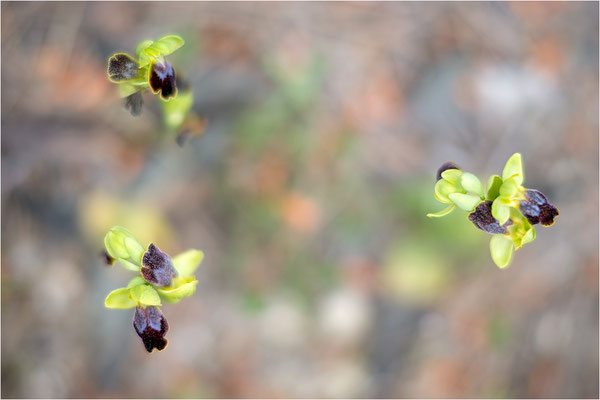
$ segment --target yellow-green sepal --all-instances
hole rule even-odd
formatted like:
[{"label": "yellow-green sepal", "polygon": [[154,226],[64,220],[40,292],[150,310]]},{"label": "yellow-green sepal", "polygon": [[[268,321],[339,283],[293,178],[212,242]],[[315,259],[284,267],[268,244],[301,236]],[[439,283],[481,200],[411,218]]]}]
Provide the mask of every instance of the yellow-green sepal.
[{"label": "yellow-green sepal", "polygon": [[532,225],[523,236],[521,240],[521,246],[533,241],[536,237],[536,232],[534,227]]},{"label": "yellow-green sepal", "polygon": [[177,96],[166,101],[161,102],[164,116],[165,125],[172,130],[176,130],[184,123],[185,119],[193,104],[193,94],[191,90],[183,93],[178,93]]},{"label": "yellow-green sepal", "polygon": [[503,182],[502,178],[498,175],[493,175],[488,179],[487,186],[486,199],[490,201],[494,201],[499,194],[499,190]]},{"label": "yellow-green sepal", "polygon": [[172,258],[173,265],[177,272],[179,277],[188,277],[192,275],[202,261],[204,257],[204,253],[200,250],[190,249]]},{"label": "yellow-green sepal", "polygon": [[141,89],[137,87],[129,82],[119,83],[119,96],[123,98],[127,97]]},{"label": "yellow-green sepal", "polygon": [[126,309],[136,307],[137,302],[130,297],[130,288],[119,288],[109,293],[105,300],[105,308]]},{"label": "yellow-green sepal", "polygon": [[443,203],[451,204],[452,202],[448,196],[449,194],[459,192],[459,190],[456,186],[445,180],[441,179],[435,184],[434,193],[434,197],[439,201]]},{"label": "yellow-green sepal", "polygon": [[151,40],[145,40],[141,42],[140,42],[136,48],[136,55],[138,59],[138,63],[140,68],[144,67],[149,64],[150,64],[151,60],[151,59],[146,53],[144,50],[151,45],[152,45],[153,41]]},{"label": "yellow-green sepal", "polygon": [[119,226],[115,226],[105,235],[104,242],[106,251],[111,257],[116,259],[127,269],[134,271],[139,271],[139,265],[143,256],[144,250],[143,248],[126,228]]},{"label": "yellow-green sepal", "polygon": [[173,286],[164,288],[156,288],[161,298],[166,302],[170,303],[174,303],[178,302],[185,297],[189,297],[195,292],[198,282],[193,275],[192,277],[174,278],[173,282]]},{"label": "yellow-green sepal", "polygon": [[450,205],[444,209],[436,213],[429,213],[428,212],[427,217],[434,218],[442,217],[449,214],[450,213],[454,210],[456,206],[453,204]]},{"label": "yellow-green sepal", "polygon": [[448,182],[455,186],[459,184],[459,179],[463,173],[463,171],[459,169],[447,169],[441,173],[441,177]]},{"label": "yellow-green sepal", "polygon": [[160,39],[145,47],[143,50],[148,56],[152,58],[159,57],[160,55],[165,56],[172,53],[181,47],[185,44],[184,40],[180,37],[175,35],[169,35]]},{"label": "yellow-green sepal", "polygon": [[499,196],[507,198],[512,198],[518,195],[519,190],[519,186],[517,183],[517,177],[516,175],[508,179],[503,182],[499,189]]},{"label": "yellow-green sepal", "polygon": [[105,236],[104,240],[105,248],[108,254],[112,257],[116,259],[123,258],[128,258],[129,254],[125,246],[124,239],[125,232],[130,233],[124,228],[116,226],[112,228]]},{"label": "yellow-green sepal", "polygon": [[509,158],[504,167],[502,175],[502,179],[505,181],[513,177],[514,177],[516,184],[520,186],[524,180],[524,175],[522,167],[522,161],[520,153],[515,153]]},{"label": "yellow-green sepal", "polygon": [[475,175],[471,173],[465,172],[460,177],[460,184],[464,190],[478,195],[482,199],[484,199],[484,194],[483,187],[479,179]]},{"label": "yellow-green sepal", "polygon": [[512,240],[508,237],[504,235],[493,235],[490,241],[490,251],[492,259],[496,265],[500,268],[504,268],[509,265],[511,260],[514,249]]},{"label": "yellow-green sepal", "polygon": [[477,196],[470,195],[461,193],[452,193],[447,196],[453,203],[460,208],[465,211],[472,212],[477,205],[481,202],[481,198]]},{"label": "yellow-green sepal", "polygon": [[510,216],[510,208],[508,205],[504,204],[501,197],[497,197],[492,204],[491,212],[493,217],[498,221],[500,225],[504,225],[508,220]]},{"label": "yellow-green sepal", "polygon": [[141,267],[140,266],[140,265],[135,264],[125,259],[120,258],[116,260],[126,269],[135,272],[139,272]]},{"label": "yellow-green sepal", "polygon": [[136,301],[140,304],[146,306],[161,306],[161,300],[159,295],[152,285],[148,284],[143,284],[141,285],[134,286],[129,289],[131,298]]},{"label": "yellow-green sepal", "polygon": [[147,283],[141,275],[138,275],[130,280],[127,286],[127,288],[132,288],[132,287]]}]

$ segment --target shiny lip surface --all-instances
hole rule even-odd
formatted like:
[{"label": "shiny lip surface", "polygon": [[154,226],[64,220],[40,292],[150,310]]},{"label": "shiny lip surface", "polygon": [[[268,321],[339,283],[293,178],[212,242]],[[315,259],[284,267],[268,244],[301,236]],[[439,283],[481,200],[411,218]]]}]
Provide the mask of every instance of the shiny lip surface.
[{"label": "shiny lip surface", "polygon": [[153,244],[150,244],[147,251],[143,254],[141,271],[143,278],[148,282],[157,286],[164,287],[171,286],[173,278],[177,277],[177,272],[174,267],[170,256],[162,251]]},{"label": "shiny lip surface", "polygon": [[169,328],[169,326],[166,319],[160,310],[154,306],[143,307],[137,306],[134,315],[133,322],[133,326],[137,334],[142,340],[147,351],[151,353],[155,347],[159,351],[163,350],[167,345],[168,341],[164,338]]},{"label": "shiny lip surface", "polygon": [[166,100],[172,97],[175,97],[177,93],[176,79],[175,72],[171,64],[164,59],[164,62],[157,61],[152,64],[149,83],[152,90],[155,94],[160,92],[161,97]]}]

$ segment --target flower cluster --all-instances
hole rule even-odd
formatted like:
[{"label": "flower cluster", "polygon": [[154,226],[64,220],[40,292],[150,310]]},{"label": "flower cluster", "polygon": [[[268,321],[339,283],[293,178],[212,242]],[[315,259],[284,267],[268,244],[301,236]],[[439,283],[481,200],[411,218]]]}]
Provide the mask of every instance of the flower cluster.
[{"label": "flower cluster", "polygon": [[508,266],[515,250],[535,239],[536,233],[533,225],[540,223],[545,226],[551,226],[559,213],[557,208],[549,202],[546,196],[538,190],[523,188],[524,176],[522,166],[521,154],[516,153],[508,159],[501,176],[493,175],[488,179],[486,192],[477,177],[469,172],[464,172],[455,163],[445,163],[439,168],[434,193],[436,200],[450,205],[440,212],[427,214],[428,217],[441,217],[447,215],[457,207],[470,213],[468,219],[479,229],[493,235],[490,242],[490,250],[493,261],[501,268]]},{"label": "flower cluster", "polygon": [[166,347],[167,343],[165,336],[169,328],[167,321],[158,307],[162,305],[162,301],[175,304],[185,297],[191,296],[195,291],[198,282],[192,274],[201,262],[204,256],[202,251],[190,249],[172,258],[152,243],[145,250],[127,229],[117,226],[109,231],[104,239],[107,262],[111,265],[117,260],[124,268],[139,273],[131,279],[126,287],[113,290],[105,300],[105,307],[110,308],[126,309],[135,308],[133,324],[135,330],[142,340],[147,351],[152,352],[154,348],[160,351]]}]

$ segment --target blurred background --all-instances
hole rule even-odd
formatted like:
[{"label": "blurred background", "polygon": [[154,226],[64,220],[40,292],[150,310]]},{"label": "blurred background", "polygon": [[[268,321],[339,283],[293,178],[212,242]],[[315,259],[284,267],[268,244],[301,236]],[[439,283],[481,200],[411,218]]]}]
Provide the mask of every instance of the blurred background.
[{"label": "blurred background", "polygon": [[[229,397],[586,397],[598,398],[598,3],[159,3],[70,3],[2,2],[2,16],[2,252],[2,397],[23,397]],[[462,211],[441,219],[426,219],[425,214],[445,207],[432,197],[436,170],[443,162],[452,161],[486,181],[515,152],[523,153],[526,187],[542,190],[562,213],[552,228],[539,227],[537,239],[517,252],[510,268],[499,270],[489,258],[489,235],[475,229]],[[100,256],[105,232],[115,224],[126,226],[146,246],[152,241],[172,256],[188,248],[201,248],[207,256],[196,273],[199,283],[195,296],[161,308],[170,325],[167,350],[148,354],[132,328],[133,311],[104,309],[103,300],[112,289],[124,286],[133,274],[118,266],[107,267]],[[142,116],[131,117],[106,74],[107,58],[115,52],[134,52],[138,42],[178,33],[187,44],[168,59],[194,89],[196,113],[207,119],[207,130],[179,146],[163,126],[157,99],[146,92]]]}]

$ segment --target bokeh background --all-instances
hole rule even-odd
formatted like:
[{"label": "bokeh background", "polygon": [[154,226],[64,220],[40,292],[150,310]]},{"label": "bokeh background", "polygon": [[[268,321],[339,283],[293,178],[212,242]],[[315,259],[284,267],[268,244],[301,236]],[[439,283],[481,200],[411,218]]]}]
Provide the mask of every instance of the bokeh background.
[{"label": "bokeh background", "polygon": [[[598,3],[157,3],[2,3],[2,38],[2,390],[2,397],[494,397],[598,397]],[[445,206],[433,199],[434,172],[444,161],[453,161],[486,181],[516,151],[523,153],[527,187],[541,189],[562,212],[553,228],[539,227],[537,240],[518,251],[510,268],[500,271],[489,257],[489,236],[475,229],[460,211],[440,220],[424,216]],[[172,255],[192,247],[206,251],[195,296],[162,308],[171,326],[166,351],[147,354],[132,327],[132,310],[105,310],[102,300],[110,290],[123,286],[133,274],[119,267],[107,268],[100,255],[103,235],[115,223],[128,227],[145,246],[152,241]],[[139,41],[179,33],[187,44],[168,58],[195,90],[194,111],[208,120],[206,131],[180,146],[163,127],[157,101],[147,92],[142,116],[131,117],[106,76],[107,58],[115,52],[133,52]]]}]

